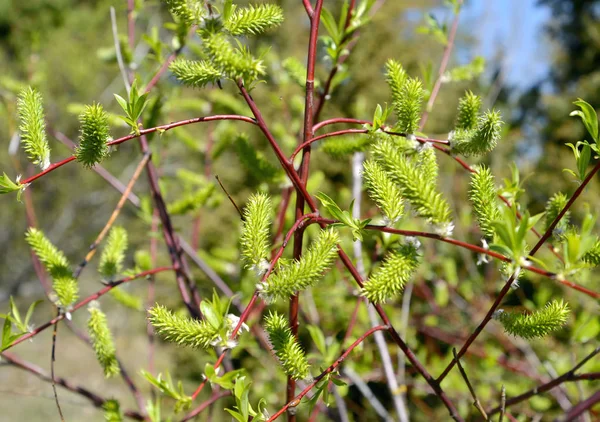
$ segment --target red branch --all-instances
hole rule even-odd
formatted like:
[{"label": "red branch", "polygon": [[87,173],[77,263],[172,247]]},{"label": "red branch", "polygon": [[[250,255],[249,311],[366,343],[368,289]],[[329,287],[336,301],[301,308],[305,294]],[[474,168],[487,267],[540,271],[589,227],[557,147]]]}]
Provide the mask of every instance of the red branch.
[{"label": "red branch", "polygon": [[380,325],[372,328],[359,337],[337,360],[318,376],[300,393],[291,400],[288,403],[272,416],[268,420],[268,422],[274,421],[291,407],[297,406],[300,402],[321,379],[335,370],[345,359],[352,351],[355,348],[374,332],[386,330],[390,327],[384,325]]},{"label": "red branch", "polygon": [[[468,348],[483,330],[492,318],[494,313],[498,308],[502,300],[510,290],[514,277],[511,276],[498,295],[485,317],[465,343],[459,352],[456,358],[452,360],[446,368],[438,378],[437,381],[440,382],[444,379],[456,363],[456,360],[461,358],[465,353]],[[556,217],[544,234],[530,252],[531,257],[540,249],[543,244],[550,236],[556,226],[571,206],[581,194],[586,186],[600,169],[600,161],[588,175],[572,196],[561,212]]]},{"label": "red branch", "polygon": [[[173,267],[159,267],[154,269],[148,270],[126,278],[108,283],[104,288],[87,297],[73,306],[69,312],[72,313],[86,305],[92,301],[97,299],[104,295],[114,288],[125,283],[150,275],[173,270]],[[13,341],[5,350],[9,349],[24,341],[33,337],[62,320],[66,317],[66,313],[62,313],[55,318],[41,325],[37,328]]]},{"label": "red branch", "polygon": [[[174,128],[187,125],[198,123],[221,120],[234,120],[241,121],[252,124],[257,124],[255,120],[249,117],[237,115],[215,115],[213,116],[201,117],[179,121],[151,128],[140,130],[140,134],[131,134],[109,142],[106,144],[111,146],[120,144],[147,134],[155,132],[165,132]],[[20,182],[23,185],[28,184],[64,165],[77,159],[74,155],[59,162],[52,164],[45,170]]]}]

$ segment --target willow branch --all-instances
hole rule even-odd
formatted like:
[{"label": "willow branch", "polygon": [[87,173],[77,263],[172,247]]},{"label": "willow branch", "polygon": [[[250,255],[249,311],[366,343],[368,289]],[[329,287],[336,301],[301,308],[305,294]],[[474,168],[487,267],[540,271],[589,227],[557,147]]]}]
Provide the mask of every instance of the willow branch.
[{"label": "willow branch", "polygon": [[[178,127],[192,124],[212,121],[225,120],[243,121],[244,122],[256,125],[257,124],[255,120],[249,117],[237,115],[216,115],[212,116],[201,117],[179,121],[146,129],[141,129],[138,134],[131,134],[106,143],[110,146],[118,145],[127,141],[138,138],[144,135],[156,132],[164,132]],[[22,185],[26,185],[76,159],[74,155],[59,162],[51,164],[47,169],[20,182]]]},{"label": "willow branch", "polygon": [[304,396],[306,396],[317,383],[327,375],[334,371],[358,345],[364,341],[367,337],[376,332],[388,329],[388,327],[384,325],[380,325],[369,330],[362,335],[332,364],[318,376],[300,393],[296,396],[271,417],[267,420],[270,422],[275,420],[290,408],[298,405]]},{"label": "willow branch", "polygon": [[[577,375],[576,372],[595,356],[600,353],[600,347],[597,347],[574,367],[570,370],[562,375],[550,381],[524,393],[518,396],[505,400],[505,407],[508,407],[526,400],[534,396],[548,391],[556,387],[565,382],[572,382],[582,380],[595,380],[600,379],[600,373],[594,373]],[[501,411],[502,406],[499,406],[489,411],[490,416]]]},{"label": "willow branch", "polygon": [[[554,229],[572,205],[577,199],[595,175],[600,169],[600,161],[588,175],[571,197],[561,212],[557,215],[544,234],[532,249],[529,255],[532,256],[539,250],[544,243],[551,235]],[[459,360],[462,356],[492,318],[494,313],[498,308],[502,300],[510,290],[514,278],[512,275],[507,281],[495,300],[487,314],[461,349],[457,355]],[[443,380],[456,363],[456,359],[453,359],[450,363],[438,378],[438,383]]]},{"label": "willow branch", "polygon": [[[73,306],[69,313],[73,313],[86,305],[92,301],[96,300],[107,293],[114,288],[134,280],[162,272],[174,270],[172,267],[159,267],[154,269],[148,270],[126,278],[108,283],[105,287],[82,300]],[[32,338],[48,328],[56,324],[67,316],[65,313],[61,313],[61,314],[49,321],[41,325],[37,328],[13,341],[5,350],[7,350],[28,339]]]}]

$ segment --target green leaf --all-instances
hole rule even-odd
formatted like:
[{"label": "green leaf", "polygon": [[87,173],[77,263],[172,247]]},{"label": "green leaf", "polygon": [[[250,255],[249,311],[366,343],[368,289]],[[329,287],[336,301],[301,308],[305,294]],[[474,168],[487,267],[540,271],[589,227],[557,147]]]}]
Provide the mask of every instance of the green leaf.
[{"label": "green leaf", "polygon": [[327,348],[326,344],[325,337],[321,329],[317,326],[309,325],[307,328],[311,337],[317,348],[321,354],[325,355]]},{"label": "green leaf", "polygon": [[338,30],[337,24],[333,15],[327,8],[323,8],[321,12],[321,22],[325,28],[327,32],[331,37],[334,40],[335,44],[340,44],[341,40],[341,35]]},{"label": "green leaf", "polygon": [[3,174],[0,178],[0,194],[3,194],[19,190],[24,188],[24,185],[18,184],[19,183],[15,183],[5,174],[7,173],[3,173]]},{"label": "green leaf", "polygon": [[[29,328],[29,324],[34,311],[36,307],[40,304],[44,302],[43,300],[37,300],[32,303],[29,307],[25,317],[24,326]],[[27,329],[23,331],[28,331],[28,329]]]},{"label": "green leaf", "polygon": [[221,326],[222,316],[218,315],[215,311],[211,303],[205,300],[203,300],[200,305],[200,308],[203,316],[208,322],[212,327],[218,330]]},{"label": "green leaf", "polygon": [[594,108],[588,103],[581,99],[579,99],[572,104],[574,104],[582,109],[580,110],[576,110],[570,113],[570,116],[577,116],[581,118],[587,130],[590,134],[595,142],[598,143],[598,117],[596,112]]}]

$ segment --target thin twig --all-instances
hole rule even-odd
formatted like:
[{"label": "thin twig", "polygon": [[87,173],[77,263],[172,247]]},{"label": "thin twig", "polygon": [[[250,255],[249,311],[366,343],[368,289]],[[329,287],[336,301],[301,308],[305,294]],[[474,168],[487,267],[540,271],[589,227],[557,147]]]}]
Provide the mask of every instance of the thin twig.
[{"label": "thin twig", "polygon": [[[532,256],[539,250],[544,243],[551,235],[554,229],[565,214],[580,195],[595,175],[600,169],[600,163],[599,161],[593,169],[584,180],[571,197],[560,213],[557,215],[544,234],[532,249],[529,255]],[[510,290],[514,278],[512,275],[507,281],[484,318],[457,354],[458,358],[462,357],[468,348],[479,335],[491,320],[495,311],[498,309],[502,300]],[[453,359],[438,378],[437,381],[440,382],[444,379],[456,363],[456,359]]]},{"label": "thin twig", "polygon": [[120,41],[119,41],[117,24],[115,8],[111,6],[110,9],[110,13],[113,39],[117,61],[123,80],[128,95],[131,88],[128,75],[123,59],[120,46]]},{"label": "thin twig", "polygon": [[459,0],[458,5],[458,10],[454,17],[452,25],[448,35],[447,41],[436,80],[430,96],[427,103],[426,108],[422,115],[419,127],[420,132],[422,130],[427,122],[430,113],[432,109],[442,84],[444,74],[446,70],[454,44],[455,37],[457,32],[459,20],[459,16],[462,5],[462,0]]},{"label": "thin twig", "polygon": [[128,197],[150,157],[150,154],[145,154],[143,158],[137,166],[126,188],[107,222],[92,244],[89,246],[89,251],[83,260],[75,270],[73,275],[77,279],[85,267],[92,259],[96,251],[98,246],[102,241],[118,217]]},{"label": "thin twig", "polygon": [[506,391],[504,383],[501,388],[501,397],[500,412],[499,421],[497,422],[503,422],[504,417],[506,410]]},{"label": "thin twig", "polygon": [[318,376],[300,393],[296,396],[271,417],[269,418],[267,422],[271,422],[275,420],[291,407],[296,407],[304,396],[309,393],[312,388],[322,379],[327,375],[334,371],[357,346],[364,341],[367,337],[376,332],[388,329],[388,327],[383,325],[378,326],[370,329],[357,339],[337,360]]},{"label": "thin twig", "polygon": [[583,413],[590,409],[600,401],[600,391],[598,391],[587,399],[574,406],[566,412],[563,422],[568,422],[573,421],[579,416]]},{"label": "thin twig", "polygon": [[[8,352],[2,352],[0,355],[5,361],[14,366],[24,370],[47,382],[52,382],[52,377],[40,368],[31,363],[27,362]],[[90,391],[84,387],[76,385],[64,378],[56,377],[55,380],[56,384],[66,389],[67,390],[80,395],[86,398],[97,408],[101,408],[106,401],[104,398]],[[137,412],[128,410],[123,413],[124,415],[131,419],[141,421],[145,420],[144,416]]]},{"label": "thin twig", "polygon": [[[105,287],[82,300],[73,306],[70,312],[72,314],[92,301],[95,300],[104,295],[114,288],[128,282],[154,274],[167,271],[172,271],[173,267],[160,267],[145,271],[132,276],[108,283]],[[57,323],[66,317],[66,313],[60,313],[57,317],[41,325],[35,329],[13,341],[13,342],[3,350],[7,350],[36,335]]]},{"label": "thin twig", "polygon": [[[58,396],[56,386],[55,367],[56,353],[55,355],[56,348],[57,336],[58,324],[54,324],[52,336],[51,357],[50,367],[51,369],[51,383],[53,391],[55,402],[61,421],[64,422],[64,416],[60,404]],[[57,316],[60,315],[60,311],[58,311]]]},{"label": "thin twig", "polygon": [[218,175],[214,175],[219,184],[221,188],[226,195],[229,200],[235,208],[239,215],[241,220],[243,221],[244,219],[243,213],[226,189],[221,181],[221,180]]},{"label": "thin twig", "polygon": [[[465,382],[472,397],[474,401],[473,403],[474,407],[478,410],[486,421],[488,420],[488,416],[485,411],[479,400],[473,387],[465,371],[460,362],[460,359],[457,359],[457,365],[462,377]],[[455,359],[456,357],[456,348],[452,349]]]},{"label": "thin twig", "polygon": [[[571,382],[581,379],[575,374],[579,369],[584,366],[587,362],[600,353],[600,347],[597,347],[589,354],[570,370],[559,377],[554,379],[551,381],[510,399],[505,401],[505,408],[526,400],[541,393],[548,391],[565,382]],[[583,379],[596,379],[600,378],[600,374],[596,373],[594,376],[586,375]],[[489,416],[500,411],[502,406],[498,406],[490,411]]]},{"label": "thin twig", "polygon": [[345,367],[341,373],[348,378],[360,392],[365,398],[369,403],[373,409],[380,417],[386,421],[393,421],[393,419],[382,404],[378,399],[374,392],[370,389],[367,383],[363,381],[359,375],[350,367]]}]

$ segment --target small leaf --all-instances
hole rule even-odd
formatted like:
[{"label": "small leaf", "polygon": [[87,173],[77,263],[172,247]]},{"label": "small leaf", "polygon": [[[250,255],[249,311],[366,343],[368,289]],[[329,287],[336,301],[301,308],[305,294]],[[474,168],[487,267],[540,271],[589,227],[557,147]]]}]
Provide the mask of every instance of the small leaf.
[{"label": "small leaf", "polygon": [[0,194],[3,194],[15,191],[22,189],[23,185],[17,184],[19,183],[15,183],[5,174],[7,173],[3,173],[3,174],[0,178]]},{"label": "small leaf", "polygon": [[597,114],[594,108],[588,103],[581,99],[579,99],[572,104],[574,104],[582,109],[580,110],[576,110],[570,113],[570,116],[578,116],[582,119],[585,126],[588,131],[596,143],[598,143],[598,119]]}]

